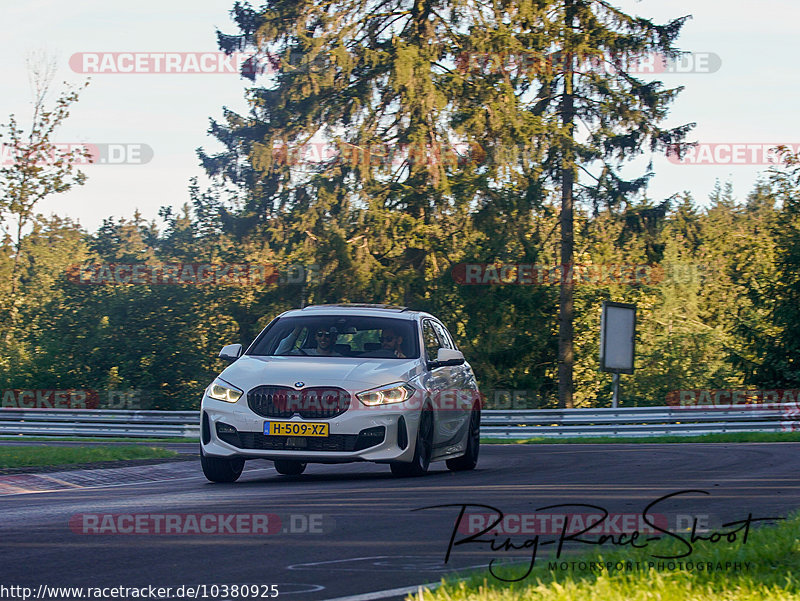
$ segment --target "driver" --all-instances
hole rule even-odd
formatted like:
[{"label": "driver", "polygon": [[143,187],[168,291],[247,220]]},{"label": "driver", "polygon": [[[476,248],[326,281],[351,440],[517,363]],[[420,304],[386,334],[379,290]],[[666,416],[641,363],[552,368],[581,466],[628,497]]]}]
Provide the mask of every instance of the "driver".
[{"label": "driver", "polygon": [[343,356],[334,350],[334,346],[338,335],[334,328],[319,328],[315,334],[317,344],[316,348],[308,349],[304,351],[307,355],[322,356]]},{"label": "driver", "polygon": [[395,330],[391,328],[387,328],[381,331],[381,338],[380,338],[382,350],[386,350],[390,351],[398,358],[407,358],[402,349],[403,337],[397,334]]}]

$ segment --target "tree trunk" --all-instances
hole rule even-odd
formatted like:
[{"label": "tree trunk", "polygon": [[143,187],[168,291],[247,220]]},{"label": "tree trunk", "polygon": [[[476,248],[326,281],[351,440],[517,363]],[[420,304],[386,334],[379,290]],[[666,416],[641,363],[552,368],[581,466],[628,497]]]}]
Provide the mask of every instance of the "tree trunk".
[{"label": "tree trunk", "polygon": [[568,44],[573,22],[573,9],[571,0],[567,0],[566,5],[565,18],[567,42],[564,59],[565,70],[561,114],[562,125],[569,133],[569,139],[563,150],[561,177],[561,188],[562,192],[560,222],[561,237],[560,244],[561,279],[559,301],[558,396],[559,408],[573,408],[574,329],[573,324],[574,300],[573,267],[574,246],[573,215],[574,153],[569,143],[572,139],[574,118],[573,79],[573,56]]}]

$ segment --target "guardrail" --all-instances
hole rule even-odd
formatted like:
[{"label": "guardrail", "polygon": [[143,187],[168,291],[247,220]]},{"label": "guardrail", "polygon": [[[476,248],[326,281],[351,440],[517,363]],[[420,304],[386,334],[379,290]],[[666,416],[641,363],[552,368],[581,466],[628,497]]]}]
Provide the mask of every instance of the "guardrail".
[{"label": "guardrail", "polygon": [[[622,436],[694,435],[731,432],[767,432],[800,431],[800,408],[796,405],[773,406],[762,408],[756,405],[744,405],[733,409],[712,409],[693,407],[648,407],[605,409],[484,410],[482,418],[481,434],[488,438],[522,439],[535,437]],[[128,411],[124,410],[2,409],[0,413],[0,436],[50,436],[148,438],[174,437],[197,440],[199,436],[199,411]]]},{"label": "guardrail", "polygon": [[200,440],[199,411],[151,411],[105,410],[35,409],[28,410],[12,409],[1,409],[0,414],[0,436],[27,435],[31,436],[152,438],[173,437]]},{"label": "guardrail", "polygon": [[773,406],[766,408],[750,404],[731,409],[663,406],[608,409],[561,409],[496,411],[485,411],[482,421],[481,432],[484,437],[513,439],[539,437],[646,437],[668,435],[696,435],[733,432],[779,432],[800,430],[800,408],[796,405]]}]

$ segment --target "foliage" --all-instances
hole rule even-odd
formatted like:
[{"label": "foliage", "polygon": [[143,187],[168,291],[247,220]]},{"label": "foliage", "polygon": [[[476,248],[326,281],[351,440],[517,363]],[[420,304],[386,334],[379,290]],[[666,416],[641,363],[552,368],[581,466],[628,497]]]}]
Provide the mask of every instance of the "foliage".
[{"label": "foliage", "polygon": [[[687,193],[658,201],[641,195],[647,176],[625,182],[617,171],[625,158],[677,143],[689,128],[661,129],[668,105],[678,92],[624,75],[625,58],[658,49],[670,57],[683,18],[662,26],[624,15],[604,2],[476,3],[397,0],[393,2],[269,0],[260,10],[238,2],[232,11],[239,33],[217,35],[224,51],[248,50],[279,68],[272,77],[255,77],[247,115],[226,112],[209,129],[224,150],[198,154],[213,183],[206,189],[191,181],[188,204],[179,212],[164,208],[157,223],[140,218],[107,220],[93,233],[66,219],[35,215],[37,193],[12,182],[1,202],[28,226],[0,240],[4,353],[0,354],[0,387],[135,389],[148,391],[151,407],[196,408],[202,389],[223,365],[215,356],[222,343],[249,343],[270,319],[285,309],[326,302],[400,303],[441,315],[468,357],[485,392],[497,389],[535,391],[531,406],[558,405],[558,284],[460,284],[453,269],[464,263],[554,266],[563,262],[560,234],[565,153],[573,152],[571,168],[596,169],[596,180],[577,180],[574,214],[574,262],[591,266],[651,266],[659,276],[640,282],[589,282],[574,286],[575,406],[608,406],[611,398],[611,376],[598,371],[598,327],[602,300],[634,302],[638,305],[637,373],[622,378],[622,405],[664,404],[665,395],[676,389],[740,386],[798,386],[800,229],[797,162],[791,160],[738,203],[729,186],[718,186],[706,208]],[[284,271],[297,264],[314,277],[241,286],[75,284],[68,275],[84,263],[162,265],[166,263],[271,264]],[[580,133],[566,126],[562,100],[574,95],[572,110],[588,124]],[[82,181],[64,158],[62,180],[48,180],[50,193]],[[45,124],[63,120],[76,95],[66,95]],[[333,148],[333,154],[308,159],[306,149]],[[22,162],[17,168],[45,178],[35,163]],[[44,145],[50,130],[44,124],[39,131]]]}]

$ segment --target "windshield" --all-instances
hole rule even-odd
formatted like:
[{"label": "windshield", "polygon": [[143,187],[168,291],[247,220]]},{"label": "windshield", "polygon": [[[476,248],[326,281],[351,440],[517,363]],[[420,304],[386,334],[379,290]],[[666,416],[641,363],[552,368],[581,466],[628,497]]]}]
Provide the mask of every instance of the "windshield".
[{"label": "windshield", "polygon": [[419,344],[414,320],[359,316],[329,315],[325,316],[305,316],[280,318],[261,334],[248,354],[262,356],[314,356],[404,359],[419,357]]}]

